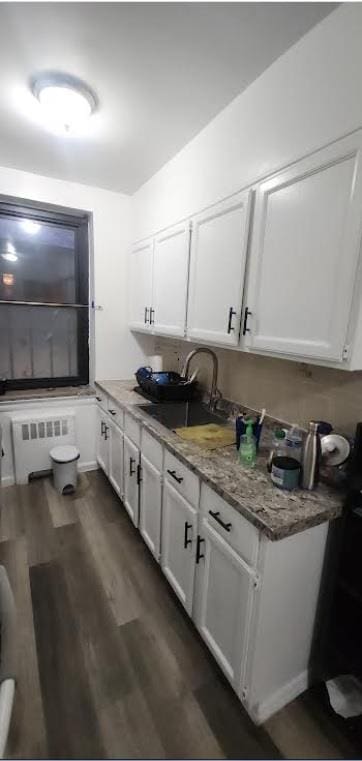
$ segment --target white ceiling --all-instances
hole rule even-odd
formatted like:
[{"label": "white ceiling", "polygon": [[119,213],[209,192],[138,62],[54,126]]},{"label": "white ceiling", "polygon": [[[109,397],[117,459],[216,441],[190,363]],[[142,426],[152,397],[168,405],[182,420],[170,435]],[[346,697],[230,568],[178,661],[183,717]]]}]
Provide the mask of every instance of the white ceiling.
[{"label": "white ceiling", "polygon": [[[0,164],[38,173],[129,193],[133,192],[176,153],[225,106],[277,58],[337,5],[332,3],[78,3],[10,3],[0,3]],[[99,99],[99,112],[92,117],[92,130],[83,138],[60,138],[47,132],[29,117],[27,83],[33,74],[49,70],[64,71],[85,80],[95,91]]]}]

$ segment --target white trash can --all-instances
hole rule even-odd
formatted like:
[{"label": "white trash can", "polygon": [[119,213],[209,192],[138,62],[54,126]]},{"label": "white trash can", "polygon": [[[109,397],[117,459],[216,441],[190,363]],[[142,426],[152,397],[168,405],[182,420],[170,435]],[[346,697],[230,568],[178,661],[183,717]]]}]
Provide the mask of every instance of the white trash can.
[{"label": "white trash can", "polygon": [[77,483],[77,462],[81,454],[76,446],[69,445],[54,447],[50,452],[50,457],[52,462],[53,468],[54,484],[57,491],[61,494],[69,494],[75,491]]}]

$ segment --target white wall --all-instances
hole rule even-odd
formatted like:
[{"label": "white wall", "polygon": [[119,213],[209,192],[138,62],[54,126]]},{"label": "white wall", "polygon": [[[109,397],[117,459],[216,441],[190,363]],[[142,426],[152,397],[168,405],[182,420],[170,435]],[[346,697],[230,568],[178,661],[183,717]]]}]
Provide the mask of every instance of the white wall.
[{"label": "white wall", "polygon": [[362,4],[348,3],[338,8],[281,57],[246,90],[240,95],[173,159],[141,188],[134,196],[135,240],[145,237],[228,195],[348,132],[362,125]]},{"label": "white wall", "polygon": [[0,195],[9,196],[91,212],[93,216],[95,299],[97,304],[103,305],[103,311],[95,311],[95,378],[100,379],[127,378],[132,377],[136,368],[144,362],[144,353],[138,339],[129,332],[127,325],[127,271],[128,255],[131,233],[131,199],[127,196],[97,188],[53,179],[21,171],[0,167]]}]

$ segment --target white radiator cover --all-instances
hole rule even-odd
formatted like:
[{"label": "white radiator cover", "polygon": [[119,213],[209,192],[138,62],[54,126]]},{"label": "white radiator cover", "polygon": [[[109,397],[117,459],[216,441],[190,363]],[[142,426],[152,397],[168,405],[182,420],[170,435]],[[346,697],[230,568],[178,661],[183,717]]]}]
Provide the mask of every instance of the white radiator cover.
[{"label": "white radiator cover", "polygon": [[17,484],[24,484],[28,482],[30,473],[51,469],[50,451],[55,445],[76,444],[75,412],[71,409],[53,409],[46,412],[36,410],[11,415],[12,436],[15,471],[15,480]]}]

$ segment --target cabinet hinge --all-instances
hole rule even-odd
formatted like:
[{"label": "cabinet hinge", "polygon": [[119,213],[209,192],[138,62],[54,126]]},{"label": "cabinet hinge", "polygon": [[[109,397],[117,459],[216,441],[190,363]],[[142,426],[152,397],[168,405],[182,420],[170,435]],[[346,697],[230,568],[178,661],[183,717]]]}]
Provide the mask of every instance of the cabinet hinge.
[{"label": "cabinet hinge", "polygon": [[349,358],[350,348],[350,344],[346,344],[343,349],[342,356],[343,359],[345,360]]},{"label": "cabinet hinge", "polygon": [[254,577],[253,582],[253,588],[257,590],[260,588],[261,584],[261,578],[260,576],[256,574]]}]

